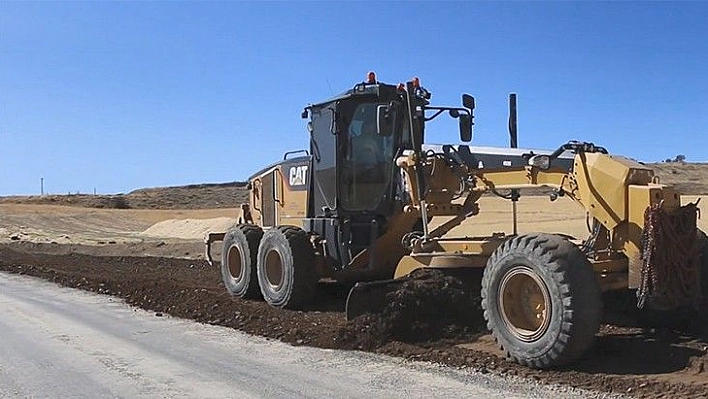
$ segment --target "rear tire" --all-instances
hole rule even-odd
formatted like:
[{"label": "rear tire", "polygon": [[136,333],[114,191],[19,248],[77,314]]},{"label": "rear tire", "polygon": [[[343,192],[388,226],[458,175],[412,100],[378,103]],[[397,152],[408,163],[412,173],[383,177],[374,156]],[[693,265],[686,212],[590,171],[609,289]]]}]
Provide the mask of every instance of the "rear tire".
[{"label": "rear tire", "polygon": [[247,298],[258,298],[261,296],[258,284],[258,279],[256,271],[256,256],[258,248],[263,232],[259,226],[248,224],[241,224],[234,227],[226,233],[223,242],[221,269],[222,275],[222,280],[228,292],[233,296]]},{"label": "rear tire", "polygon": [[548,368],[570,363],[582,356],[591,346],[600,324],[602,310],[599,285],[589,262],[576,245],[559,236],[547,234],[532,234],[512,238],[499,246],[489,259],[483,275],[481,297],[487,326],[507,356],[519,363],[536,368]]},{"label": "rear tire", "polygon": [[259,286],[263,297],[270,305],[290,309],[301,309],[310,303],[316,291],[318,280],[314,265],[314,251],[307,233],[298,227],[288,226],[278,226],[269,230],[264,234],[259,247],[257,265]]}]

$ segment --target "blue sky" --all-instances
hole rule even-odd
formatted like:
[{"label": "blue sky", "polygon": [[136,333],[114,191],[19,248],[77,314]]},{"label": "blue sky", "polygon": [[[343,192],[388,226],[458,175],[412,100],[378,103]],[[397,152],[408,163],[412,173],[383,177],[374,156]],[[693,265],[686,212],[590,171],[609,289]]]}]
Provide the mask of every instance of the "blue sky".
[{"label": "blue sky", "polygon": [[[0,195],[40,193],[40,178],[44,178],[45,192],[119,193],[145,187],[242,180],[261,167],[281,158],[285,151],[307,147],[306,122],[299,118],[302,107],[348,89],[373,69],[383,82],[400,83],[418,75],[436,104],[457,105],[464,91],[477,98],[474,145],[507,146],[507,95],[518,92],[520,147],[552,149],[569,140],[594,141],[613,152],[651,163],[684,153],[689,161],[708,162],[708,3],[492,2],[288,2],[0,2]],[[453,124],[442,122],[429,126],[428,141],[454,143],[459,139]]]}]

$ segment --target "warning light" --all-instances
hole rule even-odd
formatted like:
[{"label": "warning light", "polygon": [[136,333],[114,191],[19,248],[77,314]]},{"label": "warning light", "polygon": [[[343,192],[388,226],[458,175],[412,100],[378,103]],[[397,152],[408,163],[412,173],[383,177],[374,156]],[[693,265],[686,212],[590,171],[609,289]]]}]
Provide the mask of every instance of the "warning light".
[{"label": "warning light", "polygon": [[375,84],[376,82],[376,76],[375,72],[372,71],[367,74],[367,83],[370,84]]},{"label": "warning light", "polygon": [[399,92],[403,92],[405,89],[405,87],[403,83],[399,83],[397,87],[397,91]]},{"label": "warning light", "polygon": [[420,87],[420,81],[418,77],[414,77],[412,81],[413,87],[418,88]]}]

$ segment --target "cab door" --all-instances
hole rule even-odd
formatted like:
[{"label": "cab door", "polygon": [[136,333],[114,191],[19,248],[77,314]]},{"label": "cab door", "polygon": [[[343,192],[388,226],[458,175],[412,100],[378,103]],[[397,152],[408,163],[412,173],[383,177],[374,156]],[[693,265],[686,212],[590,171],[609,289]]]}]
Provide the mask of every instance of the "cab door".
[{"label": "cab door", "polygon": [[312,157],[312,195],[311,208],[308,213],[310,217],[324,216],[328,217],[338,209],[337,176],[337,138],[334,123],[336,103],[330,103],[321,107],[313,108],[311,118],[312,128],[310,150]]}]

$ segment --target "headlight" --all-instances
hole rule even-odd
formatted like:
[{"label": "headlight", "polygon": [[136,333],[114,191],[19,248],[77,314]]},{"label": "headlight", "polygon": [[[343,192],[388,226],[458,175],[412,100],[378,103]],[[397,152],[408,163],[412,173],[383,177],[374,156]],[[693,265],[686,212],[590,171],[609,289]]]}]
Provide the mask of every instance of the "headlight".
[{"label": "headlight", "polygon": [[546,155],[534,155],[529,159],[528,164],[530,166],[538,168],[544,170],[548,170],[550,167],[550,156]]}]

